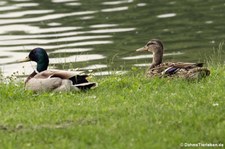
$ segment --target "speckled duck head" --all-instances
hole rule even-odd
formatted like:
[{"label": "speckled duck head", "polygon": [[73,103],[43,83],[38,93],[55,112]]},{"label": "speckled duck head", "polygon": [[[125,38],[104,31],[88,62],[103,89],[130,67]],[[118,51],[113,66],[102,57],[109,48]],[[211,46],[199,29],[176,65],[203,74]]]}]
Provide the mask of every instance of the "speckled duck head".
[{"label": "speckled duck head", "polygon": [[143,47],[136,50],[137,51],[148,51],[153,53],[153,57],[152,64],[150,67],[151,68],[153,68],[158,65],[162,63],[163,55],[164,47],[163,49],[163,44],[160,40],[156,39],[153,39],[151,40]]}]

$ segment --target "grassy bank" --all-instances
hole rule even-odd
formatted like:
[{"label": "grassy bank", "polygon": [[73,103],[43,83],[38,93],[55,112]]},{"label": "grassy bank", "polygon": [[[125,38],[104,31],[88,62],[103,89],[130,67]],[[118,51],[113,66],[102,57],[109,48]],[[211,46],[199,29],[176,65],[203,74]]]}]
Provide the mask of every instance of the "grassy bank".
[{"label": "grassy bank", "polygon": [[216,67],[211,67],[211,76],[198,82],[189,82],[177,79],[173,80],[163,79],[150,79],[143,77],[143,73],[138,70],[122,76],[111,76],[95,79],[99,84],[98,88],[87,92],[61,93],[50,93],[34,94],[23,89],[23,83],[16,83],[5,84],[1,83],[0,88],[0,148],[47,148],[92,148],[101,149],[110,148],[114,149],[135,148],[183,148],[180,144],[191,143],[225,143],[225,110],[224,105],[225,95],[224,91],[225,83],[225,69],[223,65]]}]

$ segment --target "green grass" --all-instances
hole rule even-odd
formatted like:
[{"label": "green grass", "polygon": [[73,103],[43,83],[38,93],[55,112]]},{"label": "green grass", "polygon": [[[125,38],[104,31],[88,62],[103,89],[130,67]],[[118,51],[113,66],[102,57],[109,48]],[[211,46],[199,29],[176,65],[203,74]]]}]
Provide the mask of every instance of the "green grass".
[{"label": "green grass", "polygon": [[224,90],[225,84],[225,66],[221,66],[211,67],[211,76],[198,82],[190,82],[178,79],[160,79],[156,78],[152,79],[145,78],[143,73],[136,69],[126,75],[120,76],[110,76],[102,78],[94,78],[99,84],[98,88],[85,92],[55,93],[47,93],[35,94],[24,90],[23,83],[12,83],[8,84],[0,83],[0,148],[8,149],[15,148],[38,148],[42,149],[57,148],[87,148],[106,149],[104,148],[119,149],[172,148],[181,148],[180,143],[225,143],[225,106],[224,102],[225,98],[225,94]]}]

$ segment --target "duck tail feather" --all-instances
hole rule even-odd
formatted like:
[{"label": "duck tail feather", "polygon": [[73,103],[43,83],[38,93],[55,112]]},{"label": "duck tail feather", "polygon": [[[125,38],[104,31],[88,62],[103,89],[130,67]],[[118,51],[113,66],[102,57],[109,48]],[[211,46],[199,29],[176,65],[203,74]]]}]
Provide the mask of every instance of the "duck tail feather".
[{"label": "duck tail feather", "polygon": [[197,68],[193,69],[190,71],[189,72],[187,75],[187,78],[190,79],[199,79],[204,78],[210,75],[210,70],[206,68]]},{"label": "duck tail feather", "polygon": [[75,87],[81,90],[85,90],[93,88],[98,86],[99,85],[95,82],[86,82],[88,83],[83,83],[74,85],[74,87]]},{"label": "duck tail feather", "polygon": [[203,67],[204,63],[196,63],[196,66],[201,67]]},{"label": "duck tail feather", "polygon": [[78,75],[74,76],[68,79],[71,80],[73,85],[77,84],[86,83],[89,81],[86,79],[88,76],[89,75]]}]

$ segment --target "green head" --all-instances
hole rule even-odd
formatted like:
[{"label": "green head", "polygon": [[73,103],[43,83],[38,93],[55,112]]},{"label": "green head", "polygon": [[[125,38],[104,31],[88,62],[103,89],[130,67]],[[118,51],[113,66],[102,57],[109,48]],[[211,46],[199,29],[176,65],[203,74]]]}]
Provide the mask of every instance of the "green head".
[{"label": "green head", "polygon": [[48,64],[49,64],[49,60],[48,56],[46,52],[43,48],[36,48],[34,49],[29,53],[28,57],[27,57],[23,60],[21,60],[21,62],[30,61],[35,61],[37,64],[37,71],[39,72],[43,72],[41,71],[47,70]]}]

